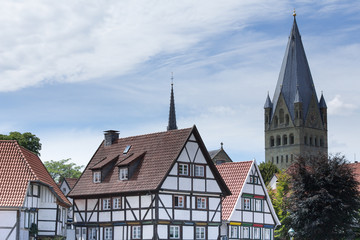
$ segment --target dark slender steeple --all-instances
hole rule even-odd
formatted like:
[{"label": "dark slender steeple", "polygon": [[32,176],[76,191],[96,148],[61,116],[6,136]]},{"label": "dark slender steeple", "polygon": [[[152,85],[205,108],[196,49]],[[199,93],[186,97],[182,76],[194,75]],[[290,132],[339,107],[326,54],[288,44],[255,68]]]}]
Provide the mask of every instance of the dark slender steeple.
[{"label": "dark slender steeple", "polygon": [[172,81],[171,86],[171,95],[170,102],[169,119],[167,129],[168,130],[174,130],[178,129],[176,123],[175,103],[174,99],[173,84],[173,75],[171,78]]}]

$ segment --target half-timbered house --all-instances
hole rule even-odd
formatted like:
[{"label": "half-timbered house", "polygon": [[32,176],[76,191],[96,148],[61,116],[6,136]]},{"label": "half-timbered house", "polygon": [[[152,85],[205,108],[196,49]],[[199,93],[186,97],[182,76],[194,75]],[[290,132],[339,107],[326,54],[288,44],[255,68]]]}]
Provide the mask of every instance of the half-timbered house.
[{"label": "half-timbered house", "polygon": [[274,230],[276,226],[281,224],[275,212],[259,170],[256,164],[255,160],[251,161],[227,163],[216,166],[222,177],[232,193],[232,195],[226,197],[223,202],[222,209],[222,214],[223,224],[221,228],[221,233],[222,239],[255,239],[270,240],[274,239]]},{"label": "half-timbered house", "polygon": [[105,131],[105,138],[88,164],[82,175],[69,195],[74,201],[74,223],[77,239],[97,239],[101,240],[124,239],[219,239],[222,209],[222,199],[230,193],[212,161],[198,132],[196,127],[124,138],[120,138],[117,131]]},{"label": "half-timbered house", "polygon": [[16,141],[10,140],[0,140],[0,238],[12,240],[18,239],[25,240],[32,237],[29,235],[37,236],[37,240],[45,237],[66,236],[67,209],[72,205],[61,191],[54,181],[37,155],[22,147]]}]

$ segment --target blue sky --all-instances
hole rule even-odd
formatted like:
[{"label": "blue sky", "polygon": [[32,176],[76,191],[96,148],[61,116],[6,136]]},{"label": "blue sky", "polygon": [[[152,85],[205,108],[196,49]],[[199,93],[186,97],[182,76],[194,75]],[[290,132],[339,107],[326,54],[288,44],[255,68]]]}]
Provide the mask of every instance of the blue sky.
[{"label": "blue sky", "polygon": [[69,1],[51,2],[39,1],[0,1],[0,96],[1,108],[0,133],[7,134],[11,131],[31,132],[40,137],[42,144],[41,157],[43,161],[71,158],[77,164],[84,165],[89,161],[103,138],[103,130],[117,129],[123,137],[166,130],[168,118],[171,76],[173,71],[177,122],[180,129],[197,125],[208,150],[220,148],[220,142],[224,142],[224,148],[235,162],[256,158],[258,162],[264,161],[264,149],[263,106],[268,91],[273,96],[293,19],[292,12],[296,8],[297,20],[318,96],[323,92],[328,105],[329,153],[343,153],[350,161],[360,157],[359,143],[360,101],[359,95],[360,57],[360,3],[356,1],[273,1],[269,0],[185,1]]}]

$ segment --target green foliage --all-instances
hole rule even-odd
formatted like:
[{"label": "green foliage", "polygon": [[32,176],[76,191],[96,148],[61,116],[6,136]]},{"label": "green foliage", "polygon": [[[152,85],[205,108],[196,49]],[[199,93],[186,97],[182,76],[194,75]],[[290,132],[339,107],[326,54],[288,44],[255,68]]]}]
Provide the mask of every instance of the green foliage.
[{"label": "green foliage", "polygon": [[276,213],[281,223],[275,231],[275,239],[288,239],[288,231],[291,227],[290,224],[289,201],[289,197],[291,193],[290,176],[283,170],[277,174],[278,181],[276,190],[269,189],[269,195]]},{"label": "green foliage", "polygon": [[303,156],[298,159],[289,173],[292,178],[292,189],[293,193],[290,199],[290,215],[292,227],[297,232],[296,239],[314,239],[318,240],[333,239],[353,239],[354,235],[352,228],[359,221],[360,197],[358,187],[358,183],[354,177],[352,169],[347,162],[344,156],[337,155],[330,157],[323,155],[316,156]]},{"label": "green foliage", "polygon": [[276,165],[269,161],[270,162],[263,162],[259,165],[259,169],[260,171],[265,184],[267,186],[270,181],[275,174],[279,172],[279,170]]},{"label": "green foliage", "polygon": [[19,145],[29,150],[39,156],[40,156],[41,145],[40,140],[37,136],[29,132],[22,133],[18,132],[14,131],[16,132],[10,132],[9,135],[4,135],[0,134],[0,140],[18,140],[16,141],[20,144]]},{"label": "green foliage", "polygon": [[32,223],[30,227],[29,232],[30,236],[36,236],[38,233],[38,229],[37,224],[33,223]]},{"label": "green foliage", "polygon": [[70,159],[65,159],[57,161],[52,160],[50,161],[45,161],[44,164],[50,174],[55,181],[56,182],[60,182],[65,178],[79,178],[82,172],[81,169],[85,166],[76,166],[76,163],[72,163],[68,162],[72,159],[68,158]]}]

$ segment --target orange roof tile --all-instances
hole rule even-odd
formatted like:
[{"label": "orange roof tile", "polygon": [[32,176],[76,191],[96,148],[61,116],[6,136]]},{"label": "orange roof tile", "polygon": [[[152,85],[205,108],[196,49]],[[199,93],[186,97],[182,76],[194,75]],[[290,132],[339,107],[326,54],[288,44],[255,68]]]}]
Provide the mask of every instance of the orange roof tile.
[{"label": "orange roof tile", "polygon": [[79,178],[65,178],[65,179],[67,183],[71,190],[73,188],[76,183],[78,179]]},{"label": "orange roof tile", "polygon": [[230,190],[232,195],[226,197],[222,204],[222,220],[228,220],[234,208],[248,174],[254,161],[246,161],[244,162],[236,162],[224,163],[216,166],[221,176]]},{"label": "orange roof tile", "polygon": [[24,201],[29,181],[38,181],[44,184],[51,186],[57,195],[58,200],[63,203],[70,205],[71,204],[58,187],[37,155],[22,147],[14,140],[1,140],[0,143],[0,206],[15,207],[22,207]]}]

